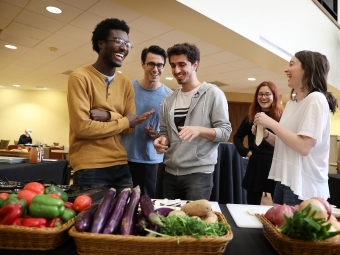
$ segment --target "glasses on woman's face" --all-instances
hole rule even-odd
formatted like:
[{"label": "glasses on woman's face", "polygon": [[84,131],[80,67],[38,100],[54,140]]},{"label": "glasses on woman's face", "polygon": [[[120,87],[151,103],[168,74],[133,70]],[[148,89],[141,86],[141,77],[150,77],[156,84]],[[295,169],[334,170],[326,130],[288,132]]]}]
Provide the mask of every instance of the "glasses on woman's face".
[{"label": "glasses on woman's face", "polygon": [[158,69],[160,70],[164,68],[164,64],[163,63],[159,63],[150,62],[146,63],[143,64],[146,64],[147,67],[152,70],[156,65],[157,69]]},{"label": "glasses on woman's face", "polygon": [[131,43],[131,42],[123,40],[125,39],[119,38],[115,38],[113,39],[107,39],[107,41],[113,41],[116,45],[121,46],[125,45],[128,50],[130,50],[134,47],[133,46]]},{"label": "glasses on woman's face", "polygon": [[268,98],[269,97],[273,95],[273,94],[268,92],[264,93],[259,92],[258,95],[259,98],[264,97]]}]

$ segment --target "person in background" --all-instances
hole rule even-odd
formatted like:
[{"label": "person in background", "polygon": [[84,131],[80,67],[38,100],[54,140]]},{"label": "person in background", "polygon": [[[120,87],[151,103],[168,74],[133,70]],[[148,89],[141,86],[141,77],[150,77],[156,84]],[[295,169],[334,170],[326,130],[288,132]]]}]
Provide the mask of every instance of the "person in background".
[{"label": "person in background", "polygon": [[[260,205],[263,192],[269,192],[273,198],[276,183],[274,180],[268,179],[268,176],[272,161],[274,147],[265,140],[264,139],[258,147],[255,143],[255,136],[251,131],[255,115],[259,112],[263,112],[275,120],[279,121],[283,111],[283,108],[280,102],[280,97],[276,85],[272,82],[268,81],[264,81],[257,87],[252,104],[250,105],[248,114],[242,121],[238,129],[233,138],[233,141],[237,150],[242,157],[246,157],[249,159],[245,176],[243,177],[242,187],[247,190],[247,204]],[[244,137],[248,137],[248,147],[244,147]]]},{"label": "person in background", "polygon": [[313,197],[320,197],[326,200],[329,198],[328,175],[328,171],[330,143],[330,111],[334,113],[338,105],[337,101],[331,93],[327,91],[327,77],[329,69],[329,63],[325,55],[315,52],[305,50],[296,53],[291,59],[288,67],[284,70],[288,78],[288,85],[292,90],[291,100],[287,102],[285,109],[279,123],[262,112],[256,114],[254,120],[253,132],[256,132],[256,126],[260,124],[264,127],[264,136],[269,143],[275,146],[272,164],[268,178],[278,181],[274,195],[274,203],[280,204],[295,205],[301,203],[301,201]]},{"label": "person in background", "polygon": [[231,131],[231,125],[229,121],[228,104],[224,93],[215,85],[204,82],[200,82],[197,77],[197,71],[200,61],[200,51],[195,45],[187,43],[181,43],[168,48],[167,52],[173,75],[181,87],[176,90],[163,101],[161,112],[160,127],[160,136],[154,142],[154,146],[158,154],[164,154],[164,160],[165,170],[163,180],[163,194],[164,198],[190,200],[205,199],[209,200],[213,185],[213,175],[214,167],[217,161],[218,147],[220,142],[226,142],[229,138]]},{"label": "person in background", "polygon": [[31,136],[32,132],[32,129],[28,128],[24,131],[26,132],[20,136],[18,142],[18,144],[24,144],[22,145],[28,144],[32,144],[32,140]]},{"label": "person in background", "polygon": [[120,142],[121,134],[133,132],[133,128],[147,119],[152,114],[153,110],[139,115],[135,115],[134,91],[130,80],[115,70],[120,66],[133,47],[128,38],[129,28],[125,21],[113,18],[109,18],[99,23],[93,31],[92,40],[93,50],[99,54],[97,60],[93,65],[82,67],[71,73],[68,79],[68,91],[67,98],[70,122],[69,146],[69,153],[70,163],[74,171],[74,184],[79,185],[109,187],[114,187],[118,195],[123,188],[132,188],[132,181],[127,162],[127,154]]},{"label": "person in background", "polygon": [[146,194],[152,198],[155,198],[155,192],[158,164],[163,161],[163,156],[156,153],[153,144],[154,139],[158,137],[160,110],[163,99],[173,91],[163,84],[160,80],[161,75],[164,69],[167,57],[164,49],[156,45],[153,45],[147,48],[144,48],[141,54],[141,65],[144,71],[144,77],[138,80],[132,81],[135,93],[135,100],[137,115],[154,108],[155,112],[144,125],[137,125],[133,134],[122,136],[122,143],[127,151],[128,157],[128,162],[134,186],[140,185],[142,195]]}]

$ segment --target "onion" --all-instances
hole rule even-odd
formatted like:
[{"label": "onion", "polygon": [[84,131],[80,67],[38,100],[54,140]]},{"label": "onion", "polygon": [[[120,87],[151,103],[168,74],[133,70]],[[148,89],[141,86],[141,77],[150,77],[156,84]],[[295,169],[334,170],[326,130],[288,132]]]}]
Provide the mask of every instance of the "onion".
[{"label": "onion", "polygon": [[286,221],[285,217],[283,216],[285,215],[288,217],[292,217],[293,215],[295,210],[294,207],[287,205],[274,205],[274,207],[270,208],[266,213],[264,216],[271,222],[275,225],[279,227],[285,223]]},{"label": "onion", "polygon": [[[325,239],[326,242],[339,243],[340,241],[340,235],[336,235],[330,238]],[[328,231],[329,232],[334,232],[338,230],[332,225]],[[335,222],[331,222],[332,224]]]},{"label": "onion", "polygon": [[323,203],[318,200],[314,198],[309,199],[305,200],[300,204],[299,209],[300,211],[307,207],[310,203],[312,206],[312,208],[308,216],[310,217],[313,212],[316,211],[315,218],[321,218],[325,220],[329,219],[330,216],[329,215]]}]

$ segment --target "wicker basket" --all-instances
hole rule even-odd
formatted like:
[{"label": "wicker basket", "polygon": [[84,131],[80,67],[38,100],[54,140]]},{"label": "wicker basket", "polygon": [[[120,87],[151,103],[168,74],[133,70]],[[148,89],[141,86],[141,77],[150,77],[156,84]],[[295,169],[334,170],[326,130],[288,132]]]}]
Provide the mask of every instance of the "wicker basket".
[{"label": "wicker basket", "polygon": [[69,238],[68,231],[74,223],[74,218],[66,223],[59,227],[51,228],[37,228],[18,226],[12,226],[0,225],[0,249],[23,250],[51,250],[56,248]]},{"label": "wicker basket", "polygon": [[323,241],[308,241],[290,238],[282,234],[278,230],[271,222],[262,215],[257,214],[257,216],[263,225],[263,231],[265,236],[277,252],[281,255],[297,255],[295,254],[304,255],[314,255],[318,254],[327,255],[331,255],[340,254],[340,243],[334,243]]},{"label": "wicker basket", "polygon": [[[174,237],[155,237],[133,236],[129,236],[106,234],[98,234],[83,232],[77,232],[73,226],[68,233],[74,238],[77,248],[77,252],[81,255],[99,255],[107,255],[111,254],[118,255],[129,255],[133,254],[146,255],[168,255],[172,254],[181,255],[212,255],[223,254],[228,243],[234,236],[230,230],[224,236],[218,237],[201,237],[198,241],[196,238],[187,236],[182,236],[178,238]],[[224,216],[220,212],[215,212],[219,219],[219,221],[227,222]]]}]

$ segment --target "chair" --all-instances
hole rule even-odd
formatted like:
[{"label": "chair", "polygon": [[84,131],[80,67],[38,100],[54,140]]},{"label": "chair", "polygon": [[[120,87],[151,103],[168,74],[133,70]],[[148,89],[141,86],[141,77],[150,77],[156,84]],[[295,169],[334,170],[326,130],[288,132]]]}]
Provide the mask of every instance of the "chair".
[{"label": "chair", "polygon": [[5,151],[8,147],[10,140],[1,140],[0,147],[0,149],[5,149]]},{"label": "chair", "polygon": [[49,159],[51,158],[51,147],[43,147],[44,153],[44,158]]}]

